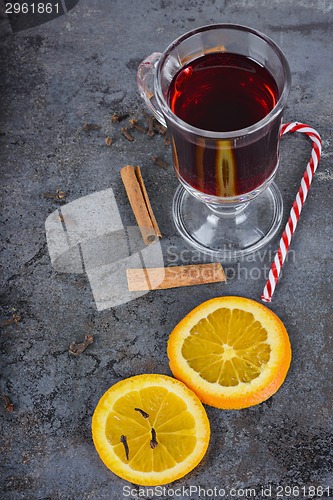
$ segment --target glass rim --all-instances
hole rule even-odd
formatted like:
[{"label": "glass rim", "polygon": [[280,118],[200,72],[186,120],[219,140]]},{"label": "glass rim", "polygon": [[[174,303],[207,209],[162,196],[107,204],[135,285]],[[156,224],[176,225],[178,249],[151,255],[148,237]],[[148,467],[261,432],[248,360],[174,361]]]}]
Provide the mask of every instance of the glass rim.
[{"label": "glass rim", "polygon": [[[290,91],[291,83],[291,74],[288,62],[284,54],[277,44],[270,38],[266,35],[252,28],[242,25],[230,23],[214,23],[196,28],[185,33],[172,42],[166,49],[158,62],[155,74],[155,89],[157,102],[164,115],[172,122],[179,127],[189,132],[206,138],[217,139],[233,139],[256,132],[270,123],[280,114],[286,103]],[[280,60],[284,73],[284,84],[282,92],[274,108],[262,119],[246,128],[224,132],[218,132],[198,128],[189,124],[180,118],[172,111],[164,97],[160,83],[163,64],[172,50],[183,41],[198,33],[214,29],[232,29],[236,31],[245,31],[253,34],[260,38],[273,48]]]}]

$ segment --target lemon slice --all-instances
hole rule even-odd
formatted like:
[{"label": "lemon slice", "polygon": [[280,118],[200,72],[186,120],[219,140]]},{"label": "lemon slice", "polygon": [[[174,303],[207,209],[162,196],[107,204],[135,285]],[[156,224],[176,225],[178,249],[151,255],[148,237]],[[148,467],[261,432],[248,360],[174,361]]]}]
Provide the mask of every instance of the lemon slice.
[{"label": "lemon slice", "polygon": [[212,299],[201,304],[186,316],[173,330],[168,340],[168,353],[171,369],[175,377],[182,381],[196,393],[202,402],[223,409],[239,409],[258,404],[272,396],[283,383],[291,363],[291,349],[288,334],[281,320],[269,309],[256,301],[245,298],[232,296]]},{"label": "lemon slice", "polygon": [[94,412],[92,423],[93,440],[97,451],[104,464],[118,476],[135,484],[152,486],[166,484],[184,476],[198,464],[207,450],[210,434],[210,426],[205,410],[197,396],[181,382],[170,377],[156,374],[147,374],[132,377],[116,383],[101,398]]}]

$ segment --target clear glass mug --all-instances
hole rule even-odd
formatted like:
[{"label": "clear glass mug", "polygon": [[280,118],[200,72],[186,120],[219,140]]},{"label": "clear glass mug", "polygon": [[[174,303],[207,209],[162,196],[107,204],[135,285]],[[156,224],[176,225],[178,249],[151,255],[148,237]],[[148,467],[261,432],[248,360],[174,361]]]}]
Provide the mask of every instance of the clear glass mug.
[{"label": "clear glass mug", "polygon": [[[282,197],[276,185],[272,182],[278,168],[280,132],[283,111],[290,91],[291,79],[288,62],[278,46],[269,38],[256,30],[243,26],[228,24],[214,24],[199,28],[185,34],[170,44],[163,53],[154,53],[143,61],[138,68],[137,79],[138,88],[149,109],[160,123],[167,126],[171,141],[174,167],[180,183],[173,201],[173,214],[175,225],[182,236],[196,249],[222,260],[238,258],[258,250],[272,239],[279,227],[283,213]],[[277,89],[276,103],[272,110],[258,122],[238,130],[231,129],[223,132],[198,128],[184,121],[172,111],[169,101],[170,84],[179,71],[190,62],[206,54],[213,54],[219,52],[242,55],[252,60],[268,71],[275,81]]]}]

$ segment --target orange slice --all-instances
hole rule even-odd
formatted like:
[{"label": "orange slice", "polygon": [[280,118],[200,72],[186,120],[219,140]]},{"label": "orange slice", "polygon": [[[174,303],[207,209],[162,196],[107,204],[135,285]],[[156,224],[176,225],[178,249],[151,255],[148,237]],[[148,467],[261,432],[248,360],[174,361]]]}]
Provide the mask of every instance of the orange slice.
[{"label": "orange slice", "polygon": [[132,377],[116,383],[101,398],[94,412],[92,423],[93,440],[97,451],[104,464],[117,475],[126,480],[136,484],[153,486],[169,483],[183,476],[194,468],[201,460],[207,449],[210,436],[210,426],[205,410],[197,396],[181,382],[170,377],[156,374],[147,374]]},{"label": "orange slice", "polygon": [[283,383],[291,363],[291,349],[288,334],[281,320],[265,306],[253,300],[240,297],[231,296],[211,299],[198,306],[183,319],[173,330],[168,341],[168,353],[171,369],[175,377],[182,381],[197,394],[201,401],[209,405],[224,409],[240,409],[261,403],[275,393]]}]

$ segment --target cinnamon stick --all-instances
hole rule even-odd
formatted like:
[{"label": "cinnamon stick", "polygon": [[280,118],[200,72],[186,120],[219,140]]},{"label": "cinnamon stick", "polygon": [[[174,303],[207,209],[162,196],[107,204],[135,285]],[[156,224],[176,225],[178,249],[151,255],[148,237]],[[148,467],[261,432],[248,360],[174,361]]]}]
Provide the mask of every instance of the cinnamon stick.
[{"label": "cinnamon stick", "polygon": [[143,180],[139,166],[136,167],[128,165],[121,169],[120,173],[134,214],[144,241],[147,246],[161,237],[161,233],[154,215]]},{"label": "cinnamon stick", "polygon": [[128,291],[142,291],[160,289],[164,289],[195,285],[226,281],[225,273],[220,263],[211,263],[207,264],[188,265],[180,266],[174,266],[163,268],[143,268],[127,269]]}]

